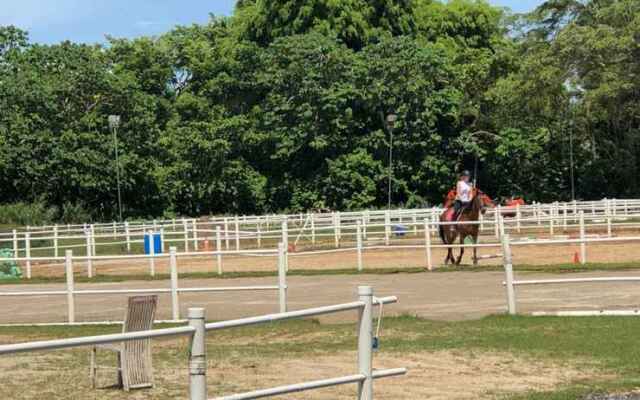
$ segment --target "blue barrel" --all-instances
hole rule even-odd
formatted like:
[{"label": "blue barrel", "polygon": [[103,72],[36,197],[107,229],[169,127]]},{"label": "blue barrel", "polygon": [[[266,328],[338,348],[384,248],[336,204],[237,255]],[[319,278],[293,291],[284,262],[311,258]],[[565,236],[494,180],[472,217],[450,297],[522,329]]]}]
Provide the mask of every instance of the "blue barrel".
[{"label": "blue barrel", "polygon": [[158,254],[162,253],[162,239],[161,234],[157,232],[153,233],[149,232],[150,233],[145,233],[144,238],[144,251],[147,255],[151,253],[151,249],[150,244],[153,243],[154,254]]}]

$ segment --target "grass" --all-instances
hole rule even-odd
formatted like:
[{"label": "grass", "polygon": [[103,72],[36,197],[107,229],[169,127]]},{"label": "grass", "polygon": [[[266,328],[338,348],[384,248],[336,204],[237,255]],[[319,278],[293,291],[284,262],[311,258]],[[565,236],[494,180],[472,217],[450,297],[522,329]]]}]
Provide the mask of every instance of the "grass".
[{"label": "grass", "polygon": [[[503,267],[498,265],[484,265],[475,267],[467,265],[462,265],[436,269],[430,272],[420,267],[400,267],[367,269],[361,272],[356,267],[339,269],[295,269],[288,272],[287,276],[317,276],[373,274],[378,275],[410,274],[427,273],[503,271]],[[584,265],[577,265],[572,263],[541,265],[534,265],[522,264],[514,266],[514,270],[520,272],[539,272],[559,274],[605,271],[627,271],[640,269],[640,262],[622,262],[620,263],[588,263]],[[147,273],[126,274],[118,275],[98,274],[90,279],[78,272],[74,280],[79,283],[114,283],[134,280],[141,281],[158,281],[170,279],[169,274],[159,273],[152,277]],[[277,271],[244,271],[242,272],[226,272],[222,275],[218,275],[217,272],[194,272],[180,273],[180,279],[223,279],[272,277],[277,275]],[[53,277],[36,276],[31,279],[13,280],[0,280],[0,285],[61,283],[66,282],[65,276]]]},{"label": "grass", "polygon": [[[555,399],[582,399],[587,393],[627,391],[640,386],[640,347],[637,342],[640,319],[620,317],[586,317],[580,318],[491,316],[479,320],[451,322],[432,321],[410,316],[386,317],[383,326],[384,334],[381,340],[381,353],[400,356],[425,354],[441,351],[453,351],[472,357],[485,353],[507,353],[530,360],[551,362],[573,368],[590,368],[601,372],[602,378],[563,383],[556,391],[515,393],[502,393],[500,398],[519,400]],[[222,331],[211,334],[207,344],[209,357],[213,364],[227,362],[251,365],[256,360],[269,363],[292,358],[310,360],[319,355],[336,354],[345,350],[355,350],[354,323],[322,324],[314,320],[298,320],[280,323]],[[90,335],[118,331],[118,326],[88,326],[84,327],[0,327],[0,341],[22,341]],[[156,347],[155,362],[162,369],[186,364],[187,340],[178,340]],[[72,368],[86,368],[84,353],[79,350],[65,353]],[[46,353],[38,356],[40,366],[45,370],[59,362],[59,353]],[[49,392],[53,398],[64,398],[66,392],[56,393]],[[0,394],[9,389],[0,387]],[[26,362],[21,368],[30,368]],[[43,381],[43,386],[51,382]]]}]

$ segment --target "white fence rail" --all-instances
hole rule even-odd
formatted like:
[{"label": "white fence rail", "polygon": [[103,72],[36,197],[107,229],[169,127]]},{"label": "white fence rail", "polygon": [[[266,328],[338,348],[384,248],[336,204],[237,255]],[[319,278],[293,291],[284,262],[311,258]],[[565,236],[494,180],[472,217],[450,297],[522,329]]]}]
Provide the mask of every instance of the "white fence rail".
[{"label": "white fence rail", "polygon": [[113,295],[155,293],[170,293],[171,299],[172,321],[180,321],[179,293],[192,292],[220,292],[243,291],[278,291],[279,309],[281,313],[287,311],[287,284],[285,264],[286,251],[283,245],[279,244],[277,253],[278,277],[277,284],[271,285],[241,286],[215,287],[179,287],[178,258],[176,248],[172,247],[169,252],[170,278],[170,288],[118,289],[85,289],[81,290],[75,289],[75,282],[73,262],[74,258],[71,250],[67,250],[65,257],[65,267],[66,285],[63,290],[44,290],[34,291],[22,290],[0,291],[0,297],[67,296],[67,322],[71,324],[76,323],[76,316],[75,297],[81,295]]},{"label": "white fence rail", "polygon": [[306,382],[228,396],[218,397],[217,400],[255,399],[333,386],[357,383],[357,400],[374,400],[373,381],[376,379],[406,374],[406,369],[400,368],[374,371],[372,363],[373,341],[373,306],[398,302],[396,297],[374,298],[372,287],[362,286],[358,288],[358,300],[350,303],[322,307],[214,323],[205,324],[205,310],[201,308],[190,308],[188,316],[189,325],[182,327],[78,338],[32,342],[19,344],[0,345],[0,355],[59,349],[135,340],[182,335],[192,336],[189,355],[189,400],[208,400],[206,376],[208,367],[207,363],[206,346],[207,332],[211,331],[291,319],[316,316],[352,310],[359,310],[358,329],[358,353],[356,374],[334,378]]},{"label": "white fence rail", "polygon": [[[504,255],[504,263],[505,279],[503,282],[506,292],[507,310],[510,315],[516,315],[518,312],[516,290],[518,286],[529,286],[571,284],[598,283],[640,283],[640,277],[596,277],[574,278],[534,279],[516,279],[514,275],[511,251],[511,246],[516,243],[510,241],[509,235],[505,235],[502,239],[502,244]],[[534,312],[533,315],[584,316],[607,315],[640,315],[640,310],[579,310],[581,311]],[[617,239],[600,239],[597,241],[611,241]]]}]

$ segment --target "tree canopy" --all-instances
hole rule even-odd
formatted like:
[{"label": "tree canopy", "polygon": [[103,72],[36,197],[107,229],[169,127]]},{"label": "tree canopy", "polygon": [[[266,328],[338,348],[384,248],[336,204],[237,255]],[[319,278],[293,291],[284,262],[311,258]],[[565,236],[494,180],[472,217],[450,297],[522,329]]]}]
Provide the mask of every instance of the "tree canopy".
[{"label": "tree canopy", "polygon": [[[273,0],[241,0],[230,18],[212,17],[206,25],[179,26],[158,37],[123,39],[109,37],[106,46],[65,42],[49,46],[30,42],[27,33],[11,26],[0,27],[0,188],[0,203],[41,201],[61,208],[82,205],[97,219],[116,216],[114,140],[106,119],[113,113],[122,116],[117,134],[126,217],[219,213],[257,213],[317,208],[358,209],[386,206],[389,148],[393,143],[392,200],[395,205],[416,206],[439,203],[461,169],[477,169],[479,185],[492,196],[524,195],[527,200],[565,200],[571,198],[570,157],[573,153],[578,198],[637,196],[640,191],[633,183],[640,170],[640,3],[634,0],[549,0],[528,15],[514,15],[483,0]],[[388,113],[398,115],[391,132],[385,122]]]}]

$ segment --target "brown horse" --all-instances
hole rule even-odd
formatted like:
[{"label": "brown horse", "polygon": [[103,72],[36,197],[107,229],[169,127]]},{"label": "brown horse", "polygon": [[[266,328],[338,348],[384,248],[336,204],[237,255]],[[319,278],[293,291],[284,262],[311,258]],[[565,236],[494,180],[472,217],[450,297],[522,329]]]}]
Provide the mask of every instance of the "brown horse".
[{"label": "brown horse", "polygon": [[[460,239],[460,244],[464,244],[465,239],[470,236],[476,244],[480,228],[478,224],[446,224],[439,226],[439,230],[440,236],[444,244],[453,244],[458,236]],[[485,212],[487,207],[495,207],[493,201],[485,194],[479,190],[475,189],[470,205],[458,218],[458,222],[471,222],[478,221],[481,213]],[[445,266],[450,261],[456,265],[460,265],[464,252],[464,247],[460,247],[460,253],[457,259],[454,258],[453,249],[449,246],[447,256],[445,259]],[[449,222],[447,216],[453,211],[448,208],[440,215],[440,222]],[[477,263],[477,248],[473,247],[473,260],[475,266]]]}]

